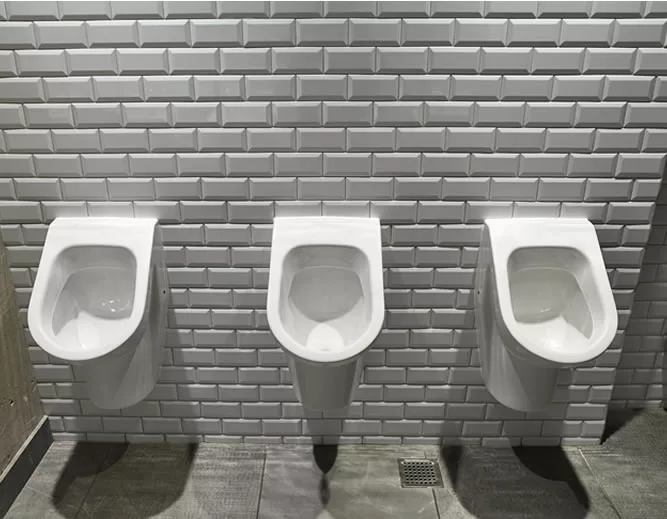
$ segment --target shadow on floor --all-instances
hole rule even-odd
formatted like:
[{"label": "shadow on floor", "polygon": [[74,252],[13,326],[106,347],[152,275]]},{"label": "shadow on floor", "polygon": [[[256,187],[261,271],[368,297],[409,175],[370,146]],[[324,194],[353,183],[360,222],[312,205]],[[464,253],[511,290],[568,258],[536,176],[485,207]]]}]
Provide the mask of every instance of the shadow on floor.
[{"label": "shadow on floor", "polygon": [[453,491],[467,511],[481,519],[508,517],[564,517],[574,519],[586,517],[590,506],[589,496],[576,471],[565,452],[560,447],[515,447],[511,449],[486,449],[475,447],[442,447],[441,454]]},{"label": "shadow on floor", "polygon": [[[667,502],[667,472],[665,468],[667,464],[667,413],[659,408],[647,408],[631,413],[627,410],[617,409],[610,411],[609,415],[613,420],[620,421],[619,414],[621,418],[631,418],[624,421],[623,425],[607,438],[601,448],[583,447],[579,449],[604,492],[623,518],[666,518]],[[618,411],[625,411],[624,415]]]},{"label": "shadow on floor", "polygon": [[190,475],[191,467],[198,448],[198,444],[169,445],[146,445],[110,444],[106,456],[97,464],[91,464],[87,459],[87,452],[91,444],[77,443],[58,478],[51,496],[51,501],[54,507],[63,513],[68,511],[60,506],[71,492],[72,484],[80,479],[91,478],[91,483],[77,517],[104,517],[107,510],[115,505],[118,512],[116,516],[123,517],[123,510],[134,517],[151,517],[165,510],[180,498]]},{"label": "shadow on floor", "polygon": [[342,433],[343,421],[348,411],[346,407],[340,410],[329,412],[326,418],[322,412],[306,409],[305,414],[306,427],[311,436],[313,443],[313,455],[315,463],[322,474],[318,485],[320,501],[324,506],[329,503],[331,495],[327,474],[332,468],[337,458],[340,439]]},{"label": "shadow on floor", "polygon": [[332,469],[336,461],[338,454],[338,445],[334,444],[321,444],[313,446],[313,454],[315,462],[322,474],[319,484],[319,490],[320,500],[323,505],[327,505],[329,503],[331,495],[330,489],[327,477],[328,472]]},{"label": "shadow on floor", "polygon": [[609,409],[607,420],[607,429],[603,438],[603,442],[600,448],[590,447],[582,447],[580,451],[588,453],[600,450],[615,454],[625,455],[635,457],[647,457],[655,459],[662,458],[667,460],[667,437],[664,433],[667,422],[667,414],[662,408],[646,408],[642,409]]},{"label": "shadow on floor", "polygon": [[102,449],[106,449],[106,455],[91,463],[93,460],[90,454],[91,446],[90,444],[78,442],[74,447],[61,472],[51,494],[51,502],[56,507],[62,503],[68,495],[72,486],[79,480],[94,477],[102,470],[106,459],[109,455],[109,451],[114,448],[119,456],[127,449],[127,444],[116,445],[112,444],[98,444],[93,446]]}]

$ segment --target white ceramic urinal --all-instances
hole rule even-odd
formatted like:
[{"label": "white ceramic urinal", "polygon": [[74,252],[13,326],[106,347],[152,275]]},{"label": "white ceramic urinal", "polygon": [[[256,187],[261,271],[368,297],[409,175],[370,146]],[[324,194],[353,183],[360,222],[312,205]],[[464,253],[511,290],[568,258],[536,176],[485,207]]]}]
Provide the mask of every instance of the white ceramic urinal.
[{"label": "white ceramic urinal", "polygon": [[288,355],[290,369],[298,396],[305,407],[318,410],[341,409],[349,404],[359,380],[362,367],[361,357],[380,332],[384,316],[384,305],[380,229],[379,219],[369,218],[321,217],[280,217],[274,219],[274,224],[269,276],[267,311],[269,325],[274,335]]},{"label": "white ceramic urinal", "polygon": [[540,408],[551,401],[560,366],[577,366],[596,358],[608,348],[615,336],[618,324],[616,307],[594,227],[585,219],[490,219],[485,222],[476,275],[475,306],[483,377],[490,392],[499,402],[511,408],[526,411]]},{"label": "white ceramic urinal", "polygon": [[159,227],[156,219],[104,218],[56,218],[49,227],[29,305],[28,316],[29,329],[37,344],[50,355],[79,366],[85,377],[90,398],[99,408],[122,408],[135,404],[147,396],[154,386],[159,374],[166,321],[168,287]]}]

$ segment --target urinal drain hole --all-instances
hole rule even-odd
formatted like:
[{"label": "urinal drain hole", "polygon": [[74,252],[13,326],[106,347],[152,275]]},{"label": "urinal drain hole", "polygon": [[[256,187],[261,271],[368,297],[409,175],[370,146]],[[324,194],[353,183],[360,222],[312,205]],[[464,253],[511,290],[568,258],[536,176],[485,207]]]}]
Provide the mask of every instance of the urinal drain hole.
[{"label": "urinal drain hole", "polygon": [[427,459],[405,458],[398,458],[399,473],[402,487],[430,487],[434,486],[441,487],[443,486],[442,478],[439,466],[435,461]]}]

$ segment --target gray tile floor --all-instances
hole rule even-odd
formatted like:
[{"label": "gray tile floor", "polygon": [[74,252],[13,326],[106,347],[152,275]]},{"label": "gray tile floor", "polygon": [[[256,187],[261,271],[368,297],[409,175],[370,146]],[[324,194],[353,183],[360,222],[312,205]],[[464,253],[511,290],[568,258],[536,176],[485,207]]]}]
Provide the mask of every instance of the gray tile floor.
[{"label": "gray tile floor", "polygon": [[[54,443],[6,516],[13,518],[75,517],[80,518],[259,518],[263,519],[422,518],[536,518],[665,519],[667,509],[667,412],[659,410],[624,415],[609,421],[613,432],[602,446],[586,448],[544,448],[488,449],[466,447],[368,446],[313,447],[291,446],[140,444],[126,445]],[[396,458],[413,456],[439,459],[445,483],[441,488],[401,488]]]}]

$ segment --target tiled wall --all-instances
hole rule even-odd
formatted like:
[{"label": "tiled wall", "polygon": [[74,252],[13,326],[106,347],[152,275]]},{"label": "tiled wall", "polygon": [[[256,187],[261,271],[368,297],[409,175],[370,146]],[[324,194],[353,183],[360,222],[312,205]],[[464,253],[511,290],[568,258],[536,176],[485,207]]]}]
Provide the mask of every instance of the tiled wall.
[{"label": "tiled wall", "polygon": [[667,178],[665,176],[658,198],[650,236],[644,257],[635,299],[616,376],[611,405],[617,407],[641,408],[646,407],[667,407],[667,357],[665,353],[667,346]]},{"label": "tiled wall", "polygon": [[[117,2],[0,3],[0,66],[0,223],[9,251],[20,305],[26,309],[48,222],[58,215],[159,215],[166,243],[172,292],[168,339],[160,383],[147,401],[120,412],[100,411],[87,400],[75,368],[30,347],[44,405],[58,438],[101,440],[227,440],[302,442],[338,436],[349,442],[483,442],[488,445],[597,442],[601,434],[623,341],[622,331],[611,348],[591,364],[563,372],[554,403],[541,413],[513,412],[494,402],[481,381],[471,291],[482,220],[489,216],[586,216],[596,224],[619,310],[621,330],[626,327],[663,172],[667,138],[667,97],[665,36],[667,4],[657,2],[358,2],[337,3]],[[264,311],[272,217],[291,214],[378,215],[383,219],[387,311],[385,328],[368,355],[363,384],[345,418],[335,414],[302,419],[282,353],[269,332]]]}]

